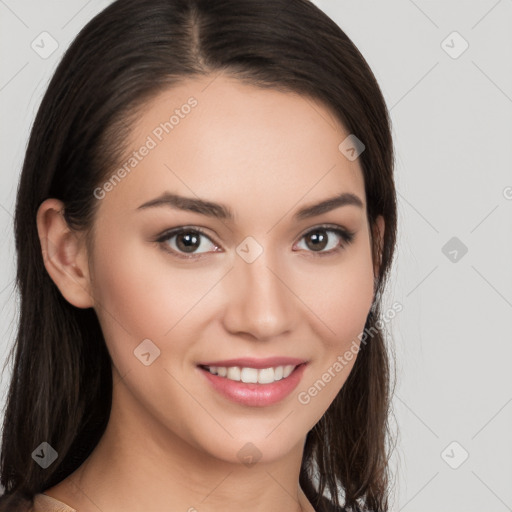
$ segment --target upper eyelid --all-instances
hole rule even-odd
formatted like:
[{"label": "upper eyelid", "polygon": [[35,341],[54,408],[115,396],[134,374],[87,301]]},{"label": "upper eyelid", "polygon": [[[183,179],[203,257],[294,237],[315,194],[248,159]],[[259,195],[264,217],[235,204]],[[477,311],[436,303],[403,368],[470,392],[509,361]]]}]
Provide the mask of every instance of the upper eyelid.
[{"label": "upper eyelid", "polygon": [[301,237],[317,229],[324,229],[327,231],[332,230],[336,231],[336,230],[345,232],[348,234],[355,234],[355,231],[349,229],[343,226],[335,224],[323,223],[325,224],[319,224],[305,230],[300,236]]},{"label": "upper eyelid", "polygon": [[178,227],[167,230],[163,232],[158,236],[157,241],[164,241],[169,239],[183,232],[194,231],[209,239],[213,243],[216,245],[220,245],[207,233],[202,228],[195,226],[181,226],[183,227]]}]

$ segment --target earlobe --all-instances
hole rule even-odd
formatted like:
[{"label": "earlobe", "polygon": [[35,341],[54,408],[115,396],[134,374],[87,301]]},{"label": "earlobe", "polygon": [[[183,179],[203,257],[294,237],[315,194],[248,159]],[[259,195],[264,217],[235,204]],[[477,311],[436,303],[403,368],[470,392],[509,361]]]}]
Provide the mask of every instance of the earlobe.
[{"label": "earlobe", "polygon": [[74,306],[81,308],[93,307],[94,303],[91,293],[86,245],[83,239],[77,232],[70,229],[62,213],[64,205],[61,201],[52,198],[44,201],[40,206],[37,213],[37,227],[45,268],[65,299]]}]

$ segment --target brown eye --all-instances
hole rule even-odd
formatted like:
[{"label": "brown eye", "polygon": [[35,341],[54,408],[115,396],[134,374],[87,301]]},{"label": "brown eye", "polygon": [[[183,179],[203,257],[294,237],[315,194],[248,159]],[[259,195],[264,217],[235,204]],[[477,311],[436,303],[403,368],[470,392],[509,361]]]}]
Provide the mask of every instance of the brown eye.
[{"label": "brown eye", "polygon": [[306,244],[312,251],[323,250],[326,246],[329,238],[326,234],[326,230],[316,230],[311,232],[305,236]]},{"label": "brown eye", "polygon": [[[202,231],[197,228],[179,228],[163,233],[156,241],[164,245],[164,249],[179,257],[198,257],[204,253],[213,252],[219,247]],[[186,253],[190,256],[185,256]]]},{"label": "brown eye", "polygon": [[199,236],[194,232],[183,232],[176,235],[176,245],[179,250],[185,252],[192,252],[196,250],[200,245],[200,234]]},{"label": "brown eye", "polygon": [[319,253],[318,255],[324,255],[335,253],[337,252],[352,242],[355,235],[355,233],[337,227],[319,226],[302,236],[301,241],[304,239],[307,252]]}]

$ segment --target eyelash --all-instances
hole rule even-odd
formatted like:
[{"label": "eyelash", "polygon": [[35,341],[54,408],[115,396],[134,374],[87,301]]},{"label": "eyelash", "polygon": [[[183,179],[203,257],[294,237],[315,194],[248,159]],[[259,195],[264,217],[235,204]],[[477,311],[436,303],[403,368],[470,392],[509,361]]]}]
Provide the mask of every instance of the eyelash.
[{"label": "eyelash", "polygon": [[[178,235],[184,233],[197,233],[207,238],[217,247],[219,246],[200,228],[191,226],[186,226],[166,231],[160,235],[155,241],[163,246],[164,250],[179,258],[186,259],[198,259],[209,253],[201,253],[186,255],[170,248],[165,242]],[[306,251],[320,257],[332,255],[342,250],[352,242],[356,233],[339,227],[328,225],[319,225],[304,233],[299,240],[317,231],[325,230],[323,231],[334,233],[339,236],[342,240],[341,244],[334,249],[327,251],[318,252],[314,251]]]}]

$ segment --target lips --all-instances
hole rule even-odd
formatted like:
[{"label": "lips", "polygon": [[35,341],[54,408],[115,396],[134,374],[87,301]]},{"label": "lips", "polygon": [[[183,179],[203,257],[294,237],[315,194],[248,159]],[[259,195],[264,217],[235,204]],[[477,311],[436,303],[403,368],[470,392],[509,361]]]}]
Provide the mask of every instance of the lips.
[{"label": "lips", "polygon": [[[214,391],[231,401],[240,405],[251,407],[262,407],[274,405],[286,399],[299,384],[307,366],[307,362],[303,364],[298,364],[295,368],[288,376],[276,381],[269,383],[249,383],[232,380],[228,378],[213,374],[198,364],[198,371],[201,378],[205,379]],[[249,360],[240,360],[217,361],[214,364],[227,363],[231,364],[235,362],[247,364]],[[268,359],[263,363],[260,359],[256,364],[268,365]],[[278,358],[278,363],[286,360],[282,358]],[[255,364],[253,359],[252,364]]]}]

